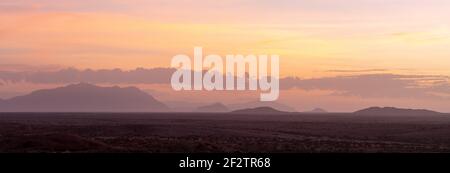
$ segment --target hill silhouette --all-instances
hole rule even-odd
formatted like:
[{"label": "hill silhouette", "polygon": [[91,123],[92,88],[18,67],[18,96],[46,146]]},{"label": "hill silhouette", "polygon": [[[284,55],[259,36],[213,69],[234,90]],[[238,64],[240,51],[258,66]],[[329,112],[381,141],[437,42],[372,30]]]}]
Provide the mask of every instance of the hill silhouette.
[{"label": "hill silhouette", "polygon": [[327,111],[321,108],[316,108],[312,110],[307,112],[308,113],[329,113]]},{"label": "hill silhouette", "polygon": [[265,107],[270,107],[281,111],[288,112],[295,112],[297,111],[293,108],[284,104],[277,102],[265,102],[257,101],[253,101],[251,102],[241,103],[228,105],[228,107],[232,110],[237,110],[250,108]]},{"label": "hill silhouette", "polygon": [[213,104],[199,107],[194,111],[199,112],[227,112],[229,111],[228,107],[227,107],[221,103],[215,103]]},{"label": "hill silhouette", "polygon": [[101,87],[85,83],[80,83],[58,88],[34,91],[30,94],[13,98],[8,100],[3,101],[0,105],[0,111],[7,112],[136,112],[159,111],[164,111],[168,109],[166,105],[158,101],[150,95],[134,87],[121,88],[119,87]]},{"label": "hill silhouette", "polygon": [[231,112],[231,113],[236,114],[285,114],[290,112],[286,112],[280,111],[271,107],[258,107],[256,108],[252,108],[236,110]]},{"label": "hill silhouette", "polygon": [[438,115],[442,115],[442,113],[437,112],[429,110],[421,109],[406,109],[391,107],[371,107],[365,109],[354,112],[354,114],[363,115],[369,115],[388,116],[421,116]]}]

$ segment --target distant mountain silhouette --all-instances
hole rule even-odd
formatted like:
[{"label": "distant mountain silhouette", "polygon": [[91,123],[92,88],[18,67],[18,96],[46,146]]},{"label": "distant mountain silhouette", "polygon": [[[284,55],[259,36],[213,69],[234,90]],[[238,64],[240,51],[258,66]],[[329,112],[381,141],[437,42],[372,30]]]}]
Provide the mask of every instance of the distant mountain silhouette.
[{"label": "distant mountain silhouette", "polygon": [[121,87],[99,87],[94,85],[83,83],[53,89],[39,90],[27,95],[17,97],[4,101],[0,105],[0,111],[9,112],[136,112],[159,111],[164,111],[168,109],[166,105],[158,101],[151,96],[135,87],[119,88]]},{"label": "distant mountain silhouette", "polygon": [[438,112],[422,109],[405,109],[390,107],[371,107],[366,109],[365,109],[354,112],[354,114],[363,115],[370,115],[389,116],[420,116],[437,115],[441,115],[443,114]]},{"label": "distant mountain silhouette", "polygon": [[164,103],[169,107],[171,112],[191,112],[195,111],[200,107],[205,105],[205,103],[192,102],[188,101],[182,101],[176,100],[178,101],[165,101]]},{"label": "distant mountain silhouette", "polygon": [[329,113],[327,111],[321,108],[316,108],[312,110],[307,112],[308,113]]},{"label": "distant mountain silhouette", "polygon": [[285,114],[290,112],[286,112],[280,111],[276,109],[269,107],[258,107],[256,108],[252,108],[236,110],[231,112],[231,113],[236,114]]},{"label": "distant mountain silhouette", "polygon": [[194,111],[197,112],[227,112],[229,111],[228,107],[227,107],[221,103],[215,103],[213,104],[199,107]]},{"label": "distant mountain silhouette", "polygon": [[255,101],[253,102],[249,102],[245,103],[235,104],[228,105],[228,106],[231,110],[235,110],[251,108],[262,107],[270,107],[281,111],[290,112],[298,112],[293,108],[278,102],[265,102]]}]

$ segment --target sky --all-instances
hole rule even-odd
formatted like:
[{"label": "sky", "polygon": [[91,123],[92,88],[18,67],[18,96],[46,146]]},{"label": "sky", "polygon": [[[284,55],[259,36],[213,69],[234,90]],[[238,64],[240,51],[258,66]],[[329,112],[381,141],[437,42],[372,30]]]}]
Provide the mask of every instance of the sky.
[{"label": "sky", "polygon": [[[371,105],[387,105],[426,108],[450,112],[450,81],[450,0],[291,0],[229,0],[220,2],[212,0],[18,0],[1,0],[0,5],[0,98],[7,98],[27,93],[33,90],[66,84],[68,80],[49,82],[24,80],[23,74],[50,72],[57,73],[65,69],[90,70],[120,69],[124,71],[132,71],[138,68],[152,69],[169,67],[171,58],[178,54],[192,55],[194,46],[202,46],[206,54],[276,54],[280,56],[280,71],[283,78],[296,77],[302,83],[301,87],[286,88],[281,95],[280,102],[301,110],[319,107],[336,111],[348,111]],[[114,80],[97,82],[104,84],[138,85],[149,91],[158,91],[161,100],[185,99],[190,93],[174,93],[167,87],[146,83]],[[340,82],[348,82],[353,86],[367,87],[359,85],[366,80],[383,84],[392,80],[400,84],[386,86],[377,94],[370,94],[374,90],[366,90],[356,87],[342,87]],[[324,83],[305,86],[304,81],[319,80]],[[222,94],[223,102],[233,103],[226,92]],[[11,72],[16,74],[15,80],[11,80]],[[205,94],[215,98],[215,94]]]}]

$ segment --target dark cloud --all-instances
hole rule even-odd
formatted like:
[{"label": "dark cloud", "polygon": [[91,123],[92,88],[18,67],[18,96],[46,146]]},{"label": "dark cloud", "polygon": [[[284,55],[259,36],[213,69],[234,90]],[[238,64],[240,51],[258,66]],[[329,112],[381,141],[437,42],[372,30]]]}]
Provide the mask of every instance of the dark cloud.
[{"label": "dark cloud", "polygon": [[175,70],[168,68],[159,68],[149,69],[139,68],[134,70],[126,71],[118,69],[106,70],[80,70],[72,68],[57,71],[53,71],[23,72],[12,72],[6,71],[0,72],[0,79],[6,82],[10,82],[14,83],[19,82],[24,82],[44,84],[65,83],[75,83],[79,82],[96,83],[128,84],[149,84],[170,83],[170,77]]},{"label": "dark cloud", "polygon": [[329,77],[313,79],[303,79],[291,77],[282,79],[281,82],[281,87],[284,89],[298,88],[308,90],[318,89],[321,90],[331,90],[336,91],[335,94],[342,95],[349,95],[365,97],[398,97],[421,98],[443,98],[450,99],[445,97],[438,96],[430,93],[441,93],[442,96],[450,94],[450,81],[448,76],[413,75],[380,74],[367,74],[365,75],[354,75],[333,77]]},{"label": "dark cloud", "polygon": [[[335,91],[334,94],[339,95],[358,96],[366,98],[380,98],[384,97],[393,98],[416,98],[421,99],[425,98],[442,99],[450,99],[450,80],[449,76],[426,75],[408,75],[386,74],[363,74],[359,75],[351,75],[308,79],[304,79],[293,77],[282,78],[280,81],[280,87],[285,90],[297,88],[307,90],[328,90]],[[124,84],[169,84],[172,75],[175,69],[169,68],[158,68],[148,69],[140,68],[133,70],[126,71],[118,69],[106,70],[81,70],[71,68],[55,71],[41,71],[33,72],[27,71],[23,72],[11,71],[0,71],[0,80],[7,84],[8,83],[25,82],[39,84],[60,84],[84,82],[93,83]]]}]

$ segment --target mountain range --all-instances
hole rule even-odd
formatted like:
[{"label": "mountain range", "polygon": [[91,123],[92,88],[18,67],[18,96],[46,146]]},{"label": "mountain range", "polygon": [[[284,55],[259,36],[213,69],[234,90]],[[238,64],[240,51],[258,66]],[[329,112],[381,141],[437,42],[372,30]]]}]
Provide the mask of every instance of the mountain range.
[{"label": "mountain range", "polygon": [[[229,112],[235,114],[277,114],[296,113],[295,109],[277,102],[251,102],[238,104],[226,105],[219,103],[215,103],[201,106],[200,103],[190,104],[186,101],[187,106],[183,108],[184,102],[177,102],[171,103],[170,109],[166,104],[159,101],[149,94],[135,87],[102,87],[85,83],[80,83],[52,89],[37,90],[29,94],[8,99],[0,99],[0,112],[212,112]],[[422,109],[405,109],[390,107],[371,107],[352,113],[356,115],[399,116],[418,116],[443,115],[443,113]],[[311,111],[302,113],[319,114],[328,113],[323,109],[317,108]]]},{"label": "mountain range", "polygon": [[250,108],[265,107],[269,107],[285,112],[297,112],[297,110],[291,107],[286,105],[279,102],[267,102],[255,101],[251,101],[253,102],[249,102],[234,104],[228,105],[229,109],[234,110],[246,109]]},{"label": "mountain range", "polygon": [[424,109],[406,109],[391,107],[372,107],[354,112],[354,114],[361,115],[375,115],[380,116],[378,115],[389,116],[427,116],[438,115],[442,115],[443,113],[433,111]]},{"label": "mountain range", "polygon": [[0,111],[5,112],[146,112],[151,111],[155,112],[168,110],[167,106],[163,103],[158,101],[150,95],[134,87],[121,88],[119,87],[101,87],[84,83],[78,83],[80,84],[75,84],[53,89],[39,90],[33,92],[27,95],[16,97],[0,102]]},{"label": "mountain range", "polygon": [[328,113],[327,111],[321,108],[316,108],[310,111],[304,112],[307,113],[313,113],[317,114]]},{"label": "mountain range", "polygon": [[237,110],[230,112],[233,114],[262,114],[260,115],[268,114],[272,115],[283,114],[288,114],[291,112],[286,112],[275,109],[271,107],[258,107],[254,108],[249,108],[245,109]]},{"label": "mountain range", "polygon": [[194,111],[197,112],[228,112],[230,111],[228,107],[221,103],[215,103],[213,104],[199,107]]}]

